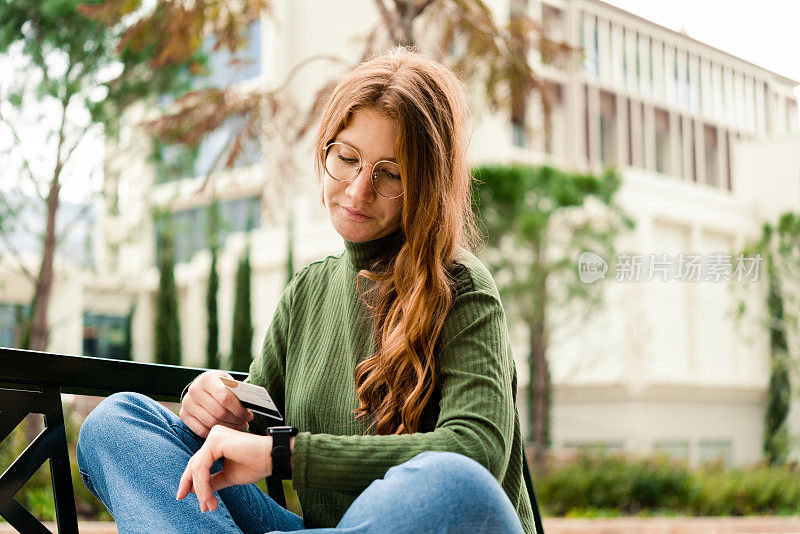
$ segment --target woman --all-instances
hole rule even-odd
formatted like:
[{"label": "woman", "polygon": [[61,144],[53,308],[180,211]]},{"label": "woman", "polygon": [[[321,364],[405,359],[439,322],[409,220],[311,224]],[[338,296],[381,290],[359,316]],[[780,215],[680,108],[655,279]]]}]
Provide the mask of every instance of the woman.
[{"label": "woman", "polygon": [[[316,165],[323,184],[323,201],[335,229],[345,240],[345,253],[313,263],[295,275],[282,295],[259,357],[251,364],[249,380],[266,388],[293,429],[268,429],[260,416],[255,419],[218,379],[226,373],[211,370],[198,377],[184,393],[179,418],[142,395],[120,394],[108,398],[85,420],[79,440],[79,465],[88,486],[106,505],[122,531],[289,531],[318,527],[336,528],[336,532],[533,532],[532,512],[522,477],[522,442],[515,402],[517,381],[503,309],[490,273],[468,250],[473,228],[465,130],[467,111],[462,86],[451,71],[421,54],[399,48],[363,63],[336,86],[324,110],[316,139]],[[303,518],[283,509],[251,483],[275,472],[291,479],[303,508]]]}]

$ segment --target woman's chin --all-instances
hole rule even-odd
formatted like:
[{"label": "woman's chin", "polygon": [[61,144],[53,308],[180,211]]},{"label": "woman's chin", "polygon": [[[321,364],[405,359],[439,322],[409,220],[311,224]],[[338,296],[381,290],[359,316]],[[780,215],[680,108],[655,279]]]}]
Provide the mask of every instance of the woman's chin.
[{"label": "woman's chin", "polygon": [[333,221],[334,229],[346,240],[352,242],[361,242],[373,240],[377,232],[369,225],[370,221],[360,222],[356,222],[345,220]]}]

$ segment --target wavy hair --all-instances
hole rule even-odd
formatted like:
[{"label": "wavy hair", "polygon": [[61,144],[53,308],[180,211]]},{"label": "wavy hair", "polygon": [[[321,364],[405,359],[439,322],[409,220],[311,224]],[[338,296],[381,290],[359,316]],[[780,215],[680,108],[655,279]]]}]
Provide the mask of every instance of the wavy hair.
[{"label": "wavy hair", "polygon": [[[358,288],[361,299],[371,311],[376,343],[375,352],[356,366],[354,375],[360,407],[354,410],[357,418],[368,417],[377,434],[401,434],[417,432],[421,415],[436,386],[435,345],[455,296],[454,281],[449,272],[459,247],[472,249],[477,240],[471,202],[472,177],[466,161],[468,108],[463,85],[448,68],[426,56],[404,47],[398,47],[365,61],[335,86],[324,108],[315,142],[317,175],[324,177],[324,147],[346,128],[355,111],[366,108],[377,110],[396,122],[398,129],[395,151],[404,191],[401,224],[403,239],[398,253],[358,272]],[[367,292],[362,289],[361,278],[375,282]]]}]

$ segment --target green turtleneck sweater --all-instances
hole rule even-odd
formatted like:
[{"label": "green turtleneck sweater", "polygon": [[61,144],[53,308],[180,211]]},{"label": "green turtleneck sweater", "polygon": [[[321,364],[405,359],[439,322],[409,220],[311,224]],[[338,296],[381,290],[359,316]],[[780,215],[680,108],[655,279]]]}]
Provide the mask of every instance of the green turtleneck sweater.
[{"label": "green turtleneck sweater", "polygon": [[[356,280],[359,269],[370,267],[373,261],[383,255],[395,253],[401,239],[399,232],[374,241],[362,243],[345,242],[345,253],[313,263],[296,274],[285,289],[265,338],[262,353],[251,365],[249,381],[266,387],[288,424],[299,429],[294,448],[292,484],[299,496],[306,528],[335,526],[356,497],[373,481],[383,477],[389,468],[402,463],[425,451],[450,451],[468,456],[487,468],[501,484],[516,509],[526,532],[534,532],[531,506],[522,475],[523,448],[516,402],[517,378],[504,311],[494,281],[485,266],[471,253],[464,251],[451,271],[457,282],[458,292],[435,348],[436,388],[420,418],[419,432],[402,435],[373,435],[364,419],[357,420],[352,412],[359,405],[354,380],[355,365],[372,354],[373,336],[368,313],[359,296]],[[264,423],[255,421],[254,430]]]}]

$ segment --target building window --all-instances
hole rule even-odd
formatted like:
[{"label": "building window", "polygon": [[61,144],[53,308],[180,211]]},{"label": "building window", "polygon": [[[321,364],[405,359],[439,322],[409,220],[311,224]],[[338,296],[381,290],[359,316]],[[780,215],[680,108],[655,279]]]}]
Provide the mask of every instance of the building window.
[{"label": "building window", "polygon": [[684,119],[682,116],[678,116],[676,125],[677,129],[677,145],[675,149],[677,153],[677,169],[672,170],[672,175],[684,177],[684,163],[685,159],[684,140]]},{"label": "building window", "polygon": [[705,125],[704,130],[705,162],[705,170],[706,184],[717,187],[719,186],[719,158],[718,154],[719,150],[718,135],[718,131],[716,127]]},{"label": "building window", "polygon": [[[160,250],[159,236],[165,224],[170,224],[174,233],[175,262],[181,263],[190,261],[195,253],[208,247],[208,233],[207,220],[208,206],[204,205],[188,209],[173,212],[168,220],[157,219],[156,226],[156,248]],[[220,224],[218,238],[218,243],[223,244],[228,235],[237,232],[244,232],[260,227],[260,200],[258,196],[230,200],[220,201],[219,205],[220,215]]]},{"label": "building window", "polygon": [[682,83],[683,83],[685,99],[684,98],[685,107],[688,109],[693,109],[694,103],[692,96],[693,86],[692,81],[690,61],[691,61],[690,57],[688,53],[684,54],[685,60],[685,78]]},{"label": "building window", "polygon": [[627,39],[627,33],[625,28],[622,28],[622,61],[623,81],[624,85],[628,83],[628,69],[627,46],[628,46]]},{"label": "building window", "polygon": [[691,163],[691,175],[693,183],[698,181],[697,156],[697,148],[695,130],[695,121],[690,121],[689,127],[691,143],[690,147]]},{"label": "building window", "polygon": [[654,443],[653,452],[656,455],[661,455],[673,460],[688,462],[689,458],[690,448],[689,441],[675,440],[667,440],[663,441],[658,441]]},{"label": "building window", "polygon": [[511,129],[512,137],[512,145],[518,147],[526,147],[526,140],[525,129],[524,125],[520,124],[516,121],[512,120],[512,125]]},{"label": "building window", "polygon": [[213,50],[213,40],[209,37],[203,44],[203,50],[208,56],[208,69],[209,73],[207,77],[198,78],[196,85],[204,85],[222,88],[239,82],[257,77],[261,74],[261,24],[259,20],[249,26],[246,46],[232,55],[226,47],[216,51]]},{"label": "building window", "polygon": [[627,165],[632,166],[633,164],[633,145],[632,116],[633,107],[630,99],[626,99],[627,113]]},{"label": "building window", "polygon": [[655,86],[654,69],[654,49],[656,45],[652,40],[648,39],[647,42],[649,58],[649,86],[651,89],[653,96],[657,95],[658,92]]},{"label": "building window", "polygon": [[23,318],[25,318],[29,312],[29,306],[17,304],[0,304],[0,347],[11,348],[21,348],[21,327]]},{"label": "building window", "polygon": [[594,74],[599,76],[600,64],[599,34],[598,25],[599,27],[599,19],[595,18],[594,22],[593,33],[593,41],[594,39],[593,48],[595,60],[594,63]]},{"label": "building window", "polygon": [[585,135],[584,137],[585,157],[587,162],[591,163],[591,153],[590,126],[593,122],[590,120],[589,105],[589,95],[588,86],[584,86],[584,96],[583,100],[584,104],[584,131]]},{"label": "building window", "polygon": [[83,353],[86,356],[130,360],[129,318],[117,316],[85,313],[84,318]]},{"label": "building window", "polygon": [[642,85],[641,78],[641,58],[640,47],[641,37],[637,34],[634,42],[635,50],[635,71],[636,85],[641,92]]},{"label": "building window", "polygon": [[645,125],[645,107],[643,102],[637,106],[639,115],[641,118],[640,125],[641,123],[641,135],[639,135],[639,153],[641,156],[641,167],[647,169],[650,162],[648,161],[647,140],[648,134],[645,133],[646,130]]},{"label": "building window", "polygon": [[175,144],[158,144],[154,147],[153,158],[155,165],[155,178],[156,184],[160,184],[195,176],[195,162],[197,158],[198,148],[194,147],[190,148],[183,145]]},{"label": "building window", "polygon": [[666,173],[670,172],[670,134],[669,115],[665,110],[655,109],[655,157],[656,171],[660,173]]},{"label": "building window", "polygon": [[715,117],[719,119],[724,116],[724,103],[722,83],[722,72],[720,66],[711,64],[711,77],[713,101],[713,112]]},{"label": "building window", "polygon": [[725,131],[725,147],[726,165],[727,169],[726,178],[727,189],[732,192],[732,183],[731,154],[730,131]]},{"label": "building window", "polygon": [[585,72],[596,75],[599,73],[598,62],[598,45],[597,18],[587,13],[583,13],[582,21],[581,44],[584,54],[584,59],[583,68]]},{"label": "building window", "polygon": [[[194,176],[204,176],[225,167],[228,160],[232,160],[232,167],[236,168],[254,165],[262,161],[263,154],[258,132],[245,132],[249,126],[242,117],[231,117],[218,128],[205,135],[198,148],[194,169]],[[238,151],[235,155],[232,151],[235,137],[240,135],[243,143],[235,143]]]},{"label": "building window", "polygon": [[698,453],[698,463],[703,464],[718,462],[727,465],[731,465],[732,461],[732,442],[729,438],[722,440],[703,440],[699,442]]},{"label": "building window", "polygon": [[672,67],[672,79],[673,103],[679,104],[681,96],[683,93],[679,79],[678,60],[678,51],[674,50],[673,56]]},{"label": "building window", "polygon": [[612,166],[618,164],[617,151],[617,120],[616,99],[614,95],[605,91],[601,91],[600,96],[600,122],[599,126],[600,142],[600,155],[602,164]]}]

